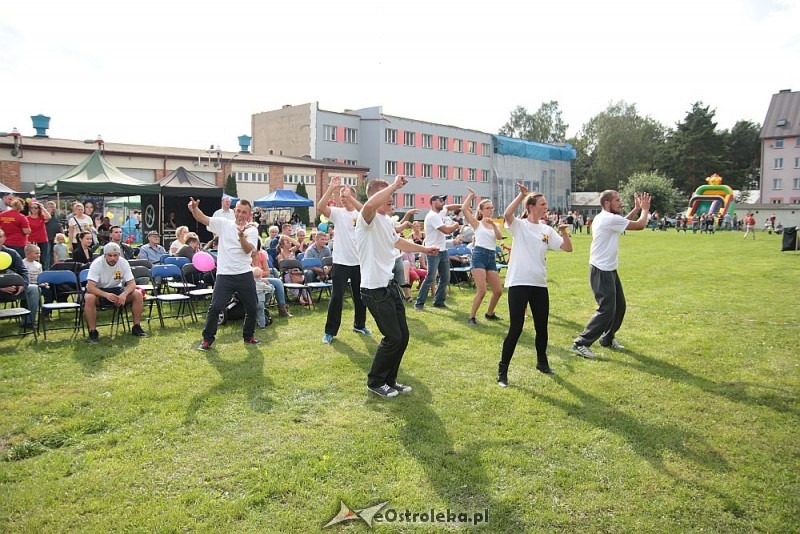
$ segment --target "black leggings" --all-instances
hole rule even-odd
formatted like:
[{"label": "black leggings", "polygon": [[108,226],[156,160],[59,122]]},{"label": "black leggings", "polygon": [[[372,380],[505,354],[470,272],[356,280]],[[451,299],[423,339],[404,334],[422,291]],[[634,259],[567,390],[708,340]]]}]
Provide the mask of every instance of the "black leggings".
[{"label": "black leggings", "polygon": [[538,358],[546,357],[548,338],[549,295],[547,287],[529,286],[513,286],[508,288],[507,295],[510,321],[509,330],[503,344],[501,364],[509,364],[512,358],[519,338],[523,330],[526,306],[530,307],[534,322],[535,334],[535,344]]}]

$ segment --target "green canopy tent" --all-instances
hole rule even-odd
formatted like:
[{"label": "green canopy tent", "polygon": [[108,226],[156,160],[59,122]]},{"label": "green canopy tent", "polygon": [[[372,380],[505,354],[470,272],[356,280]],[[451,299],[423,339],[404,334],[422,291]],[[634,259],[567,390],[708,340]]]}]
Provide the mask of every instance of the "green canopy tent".
[{"label": "green canopy tent", "polygon": [[143,183],[125,174],[107,160],[97,149],[81,163],[63,175],[54,180],[41,184],[36,184],[35,191],[37,196],[46,195],[58,195],[67,193],[76,194],[108,196],[137,195],[144,193],[150,193],[159,194],[161,187],[159,183]]},{"label": "green canopy tent", "polygon": [[136,195],[135,196],[123,197],[118,198],[104,203],[106,207],[126,208],[131,209],[141,209],[141,200],[140,196]]}]

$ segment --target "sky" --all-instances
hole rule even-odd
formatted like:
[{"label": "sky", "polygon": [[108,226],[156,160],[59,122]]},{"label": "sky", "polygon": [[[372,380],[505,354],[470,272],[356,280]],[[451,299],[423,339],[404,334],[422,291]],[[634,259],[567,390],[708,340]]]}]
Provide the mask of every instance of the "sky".
[{"label": "sky", "polygon": [[772,94],[784,89],[800,90],[800,30],[800,0],[638,0],[457,2],[450,0],[406,0],[399,2],[352,0],[295,0],[283,2],[237,0],[178,2],[174,0],[57,1],[47,0],[5,4],[0,22],[0,132],[17,127],[23,135],[34,135],[30,115],[52,116],[50,137],[73,139],[102,138],[107,142],[205,149],[214,144],[225,150],[238,150],[237,136],[250,133],[251,114],[316,101],[322,109],[336,111],[381,105],[386,114],[495,133],[518,104],[533,112],[544,102],[557,101],[570,136],[614,101],[636,104],[638,112],[673,128],[699,100],[715,111],[719,129],[731,128],[739,119],[762,123]]}]

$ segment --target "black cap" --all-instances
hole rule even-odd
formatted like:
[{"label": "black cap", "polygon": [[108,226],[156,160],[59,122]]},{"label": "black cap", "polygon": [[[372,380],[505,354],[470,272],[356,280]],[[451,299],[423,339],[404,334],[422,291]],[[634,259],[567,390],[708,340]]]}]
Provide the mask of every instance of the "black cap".
[{"label": "black cap", "polygon": [[446,195],[432,195],[430,199],[431,202],[438,201],[436,200],[446,201]]}]

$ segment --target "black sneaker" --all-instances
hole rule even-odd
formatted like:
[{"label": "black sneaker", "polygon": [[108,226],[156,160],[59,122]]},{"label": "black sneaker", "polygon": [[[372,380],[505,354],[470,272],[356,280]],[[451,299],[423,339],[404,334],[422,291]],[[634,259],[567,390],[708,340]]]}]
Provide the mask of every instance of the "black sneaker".
[{"label": "black sneaker", "polygon": [[133,326],[132,331],[132,335],[136,336],[141,338],[148,337],[148,335],[142,328],[139,324],[137,324]]},{"label": "black sneaker", "polygon": [[424,309],[424,304],[415,304],[414,306],[414,310],[417,311],[423,311]]},{"label": "black sneaker", "polygon": [[434,302],[433,307],[442,309],[446,309],[450,308],[445,304],[447,303],[435,303]]},{"label": "black sneaker", "polygon": [[492,321],[500,321],[503,319],[494,313],[490,315],[491,314],[486,313],[485,316],[486,319]]},{"label": "black sneaker", "polygon": [[89,333],[88,343],[92,343],[92,344],[100,342],[99,341],[99,334],[97,330],[90,330]]},{"label": "black sneaker", "polygon": [[210,341],[203,340],[199,346],[198,345],[198,350],[205,351],[209,351],[213,342],[208,342]]},{"label": "black sneaker", "polygon": [[248,340],[244,340],[244,343],[250,345],[257,345],[261,343],[257,338],[253,337]]},{"label": "black sneaker", "polygon": [[389,398],[399,396],[399,391],[385,384],[379,387],[369,387],[368,385],[368,390],[382,397]]},{"label": "black sneaker", "polygon": [[550,365],[542,365],[536,364],[536,369],[545,374],[553,375],[555,374],[553,370],[548,366]]},{"label": "black sneaker", "polygon": [[478,323],[474,317],[473,317],[468,320],[468,325],[473,326],[477,326]]},{"label": "black sneaker", "polygon": [[400,393],[406,393],[411,392],[413,388],[410,386],[404,385],[398,382],[393,383],[395,384],[389,385],[389,387],[399,392]]},{"label": "black sneaker", "polygon": [[499,386],[504,388],[509,386],[507,375],[507,372],[501,372],[499,373],[498,374],[497,381]]}]

